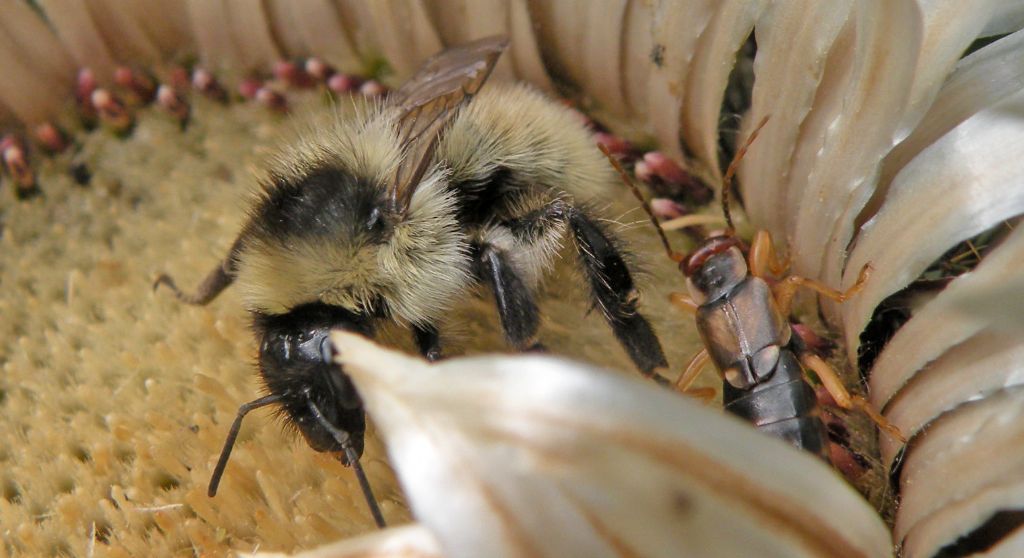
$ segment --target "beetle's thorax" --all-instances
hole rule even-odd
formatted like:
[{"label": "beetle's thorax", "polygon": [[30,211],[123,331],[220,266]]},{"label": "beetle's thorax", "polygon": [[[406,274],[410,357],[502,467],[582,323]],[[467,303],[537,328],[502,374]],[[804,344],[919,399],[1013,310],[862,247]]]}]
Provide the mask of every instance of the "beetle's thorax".
[{"label": "beetle's thorax", "polygon": [[729,383],[737,388],[746,389],[764,381],[773,374],[782,350],[787,350],[791,335],[789,324],[775,302],[768,284],[762,279],[747,275],[733,283],[731,274],[722,274],[727,280],[722,282],[729,287],[727,292],[702,304],[698,310],[697,325],[712,360]]}]

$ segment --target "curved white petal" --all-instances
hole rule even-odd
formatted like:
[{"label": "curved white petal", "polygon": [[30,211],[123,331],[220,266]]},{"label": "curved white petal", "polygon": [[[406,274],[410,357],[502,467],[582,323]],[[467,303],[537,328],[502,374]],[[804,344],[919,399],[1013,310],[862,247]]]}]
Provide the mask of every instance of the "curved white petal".
[{"label": "curved white petal", "polygon": [[687,80],[685,97],[682,107],[682,136],[688,148],[717,179],[721,177],[718,160],[719,121],[722,104],[730,74],[734,68],[737,53],[748,37],[756,20],[768,4],[766,0],[725,0],[719,3],[706,32],[701,35],[690,71],[696,79]]},{"label": "curved white petal", "polygon": [[877,175],[878,164],[894,143],[897,125],[911,85],[922,33],[920,12],[914,2],[881,0],[875,1],[865,0],[854,4],[854,38],[846,55],[853,57],[848,80],[842,84],[837,103],[827,112],[829,125],[816,158],[806,160],[804,167],[793,167],[791,175],[795,180],[807,180],[795,190],[791,188],[789,199],[796,201],[791,208],[791,249],[795,272],[819,278],[832,286],[838,284],[846,255],[846,248],[852,237],[854,220],[870,197]]},{"label": "curved white petal", "polygon": [[677,160],[683,159],[680,131],[682,105],[685,85],[691,77],[689,71],[699,40],[704,33],[713,32],[709,27],[714,10],[714,3],[708,0],[661,0],[655,3],[651,31],[654,48],[661,51],[661,64],[648,62],[647,90],[648,122],[662,150]]},{"label": "curved white petal", "polygon": [[[920,522],[908,532],[903,542],[904,555],[909,557],[924,556],[934,556],[946,546],[956,543],[960,536],[970,534],[988,521],[995,510],[1016,510],[1024,499],[1024,481],[1018,478],[998,483],[966,498],[943,508]],[[1024,555],[1024,530],[1017,529],[1014,533],[1010,534],[997,545],[987,551],[969,554],[974,557],[1007,558],[1018,558]]]},{"label": "curved white petal", "polygon": [[1024,28],[1024,4],[1013,0],[1004,0],[998,7],[996,11],[989,19],[988,23],[980,35],[983,37],[1000,35],[1017,31]]},{"label": "curved white petal", "polygon": [[421,2],[414,0],[395,0],[386,2],[367,2],[366,7],[376,33],[376,38],[384,56],[395,73],[403,79],[413,74],[424,60],[432,54],[442,49],[442,41],[429,18]]},{"label": "curved white petal", "polygon": [[[942,414],[967,402],[987,397],[1005,388],[1024,384],[1024,344],[1020,343],[1019,334],[1006,334],[984,329],[966,341],[949,349],[940,357],[918,371],[912,379],[885,408],[885,416],[907,436],[913,436]],[[883,463],[889,464],[898,450],[897,441],[884,436],[881,442]]]},{"label": "curved white petal", "polygon": [[[873,216],[889,191],[893,177],[926,148],[957,126],[978,112],[993,105],[1024,88],[1024,32],[1020,32],[989,45],[957,62],[955,69],[947,78],[919,123],[907,137],[888,154],[882,164],[879,186],[871,203],[865,209],[865,214]],[[958,39],[955,46],[963,47],[963,41]],[[968,17],[968,23],[977,23],[976,19]],[[953,5],[967,7],[966,3]]]},{"label": "curved white petal", "polygon": [[441,558],[443,555],[436,539],[429,530],[418,523],[406,526],[394,527],[322,546],[315,549],[294,554],[280,553],[254,553],[252,558]]},{"label": "curved white petal", "polygon": [[[991,489],[1004,489],[1008,483],[1024,483],[1024,445],[1019,442],[1024,433],[1024,389],[1017,388],[1003,391],[979,401],[971,403],[934,421],[927,430],[912,441],[901,475],[901,485],[912,489],[902,491],[900,507],[894,529],[894,540],[901,540],[920,523],[943,512],[978,519],[977,505],[960,505],[974,498],[985,499],[984,492]],[[1019,504],[1010,504],[989,500],[986,509],[991,513],[1003,507],[1019,508]],[[954,538],[951,532],[946,540]]]},{"label": "curved white petal", "polygon": [[1003,220],[1024,212],[1024,166],[1006,163],[1015,160],[1024,149],[1024,92],[1019,92],[1004,101],[971,117],[927,148],[896,176],[887,200],[878,214],[866,223],[849,260],[846,283],[852,283],[852,275],[869,261],[876,270],[862,292],[842,307],[845,334],[850,354],[856,354],[859,334],[877,304],[915,279],[933,262],[955,244],[986,230]]},{"label": "curved white petal", "polygon": [[337,332],[333,337],[341,362],[361,392],[368,411],[386,438],[390,456],[418,520],[432,530],[449,556],[744,556],[888,556],[891,552],[888,533],[873,510],[829,468],[814,457],[755,431],[745,424],[643,381],[563,360],[539,356],[462,358],[432,364],[383,349],[356,335]]},{"label": "curved white petal", "polygon": [[[835,89],[827,80],[823,85],[829,53],[848,18],[852,2],[831,2],[827,4],[811,0],[801,0],[790,2],[775,2],[764,12],[757,25],[758,54],[754,61],[755,83],[750,114],[747,118],[748,123],[756,123],[768,115],[771,120],[741,163],[741,173],[745,206],[748,214],[757,225],[771,231],[779,241],[787,240],[786,222],[794,216],[788,195],[791,181],[790,168],[801,146],[820,145],[826,128],[819,118],[820,110],[812,111],[818,88]],[[831,68],[828,76],[833,79],[837,72]]]},{"label": "curved white petal", "polygon": [[1024,229],[1018,229],[998,247],[973,271],[957,278],[897,332],[879,356],[872,371],[870,387],[874,403],[880,407],[885,405],[910,379],[916,372],[938,357],[948,348],[961,343],[989,326],[991,320],[987,315],[967,314],[962,313],[965,299],[969,300],[973,293],[985,292],[1024,272]]}]

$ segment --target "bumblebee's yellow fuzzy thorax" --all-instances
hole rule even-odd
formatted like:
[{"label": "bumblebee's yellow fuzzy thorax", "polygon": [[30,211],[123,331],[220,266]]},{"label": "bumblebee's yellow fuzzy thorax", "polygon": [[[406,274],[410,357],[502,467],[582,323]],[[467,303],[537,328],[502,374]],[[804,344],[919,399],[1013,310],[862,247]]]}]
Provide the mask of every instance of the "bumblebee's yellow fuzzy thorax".
[{"label": "bumblebee's yellow fuzzy thorax", "polygon": [[[426,176],[414,194],[408,212],[396,222],[376,223],[372,214],[384,199],[385,187],[401,154],[393,118],[376,106],[351,121],[316,128],[288,146],[270,170],[262,196],[243,235],[236,281],[248,309],[265,314],[282,314],[304,303],[321,302],[364,314],[384,312],[402,322],[424,323],[438,319],[470,283],[468,244],[456,218],[456,200],[447,189],[446,174],[436,169]],[[328,178],[316,178],[326,168]]]}]

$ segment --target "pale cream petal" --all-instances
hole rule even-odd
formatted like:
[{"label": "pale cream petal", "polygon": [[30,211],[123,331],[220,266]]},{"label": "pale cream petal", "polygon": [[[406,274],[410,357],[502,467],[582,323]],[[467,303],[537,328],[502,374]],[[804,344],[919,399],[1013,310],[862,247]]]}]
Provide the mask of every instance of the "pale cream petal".
[{"label": "pale cream petal", "polygon": [[913,488],[903,491],[894,529],[894,540],[901,540],[921,521],[957,502],[975,497],[987,490],[1008,484],[1024,482],[1024,444],[1020,444],[1024,430],[1024,389],[1018,388],[1004,391],[980,401],[967,404],[933,422],[928,429],[914,440],[905,459],[901,476],[901,486]]},{"label": "pale cream petal", "polygon": [[806,184],[798,188],[798,200],[791,209],[795,217],[790,240],[795,272],[817,278],[830,285],[838,285],[846,258],[846,248],[854,233],[854,220],[870,197],[877,175],[878,164],[894,143],[896,128],[911,85],[922,32],[920,12],[914,3],[885,0],[865,0],[854,5],[855,38],[848,54],[853,57],[848,82],[844,85],[840,104],[830,113],[830,123],[818,155],[804,171],[794,168],[791,175],[794,179],[807,177]]},{"label": "pale cream petal", "polygon": [[832,470],[815,457],[755,431],[739,421],[643,381],[564,360],[540,356],[460,358],[433,364],[384,349],[357,335],[338,332],[332,336],[341,362],[358,387],[369,413],[387,441],[390,456],[418,521],[435,533],[448,556],[890,556],[889,534],[875,512]]},{"label": "pale cream petal", "polygon": [[664,0],[655,4],[651,31],[653,43],[652,48],[661,52],[661,64],[648,62],[647,90],[648,123],[661,150],[678,161],[684,160],[680,135],[682,103],[687,81],[690,77],[690,65],[695,55],[698,43],[704,33],[714,32],[709,27],[716,3],[706,0]]},{"label": "pale cream petal", "polygon": [[746,211],[753,221],[771,232],[780,241],[787,241],[786,222],[793,219],[795,196],[789,199],[790,184],[795,180],[788,172],[798,149],[803,145],[812,146],[821,145],[824,131],[819,124],[804,125],[808,117],[819,118],[820,108],[812,115],[812,106],[823,104],[816,97],[819,86],[833,92],[839,88],[830,82],[822,83],[828,67],[830,76],[836,74],[836,64],[826,65],[830,51],[845,48],[843,43],[836,44],[838,34],[848,19],[851,2],[834,2],[826,4],[812,0],[771,3],[759,19],[756,31],[759,52],[754,61],[755,84],[752,95],[752,110],[747,118],[748,128],[768,115],[771,120],[741,163],[740,172]]},{"label": "pale cream petal", "polygon": [[1001,245],[991,252],[973,272],[958,277],[898,331],[879,355],[872,370],[870,385],[873,402],[880,407],[884,406],[910,379],[916,372],[941,355],[946,350],[963,342],[989,326],[991,319],[984,315],[963,314],[961,310],[963,301],[977,293],[987,292],[1008,280],[1024,273],[1024,229],[1018,229]]},{"label": "pale cream petal", "polygon": [[508,5],[509,15],[510,36],[511,42],[509,51],[518,77],[532,83],[546,92],[554,89],[542,59],[536,35],[531,18],[530,6],[527,0],[510,0]]},{"label": "pale cream petal", "polygon": [[111,80],[116,65],[115,58],[103,38],[98,27],[93,20],[85,3],[78,0],[40,0],[39,4],[47,16],[48,20],[64,44],[67,52],[73,57],[78,67],[89,67],[101,80]]},{"label": "pale cream petal", "polygon": [[399,79],[404,79],[414,73],[426,58],[442,49],[441,39],[429,18],[425,9],[419,0],[397,0],[386,2],[367,2],[367,11],[376,30],[375,37],[383,55]]},{"label": "pale cream petal", "polygon": [[[151,38],[138,21],[151,18],[151,14],[146,12],[143,4],[113,0],[88,0],[84,3],[100,33],[119,62],[124,63],[154,66],[162,61],[163,56],[155,42]],[[181,9],[182,4],[174,3],[167,11],[171,12]]]},{"label": "pale cream petal", "polygon": [[294,20],[310,53],[314,53],[336,67],[340,72],[356,73],[363,70],[363,63],[349,33],[343,24],[338,10],[330,0],[305,0],[299,3],[288,0],[282,0],[292,12]]},{"label": "pale cream petal", "polygon": [[727,83],[736,61],[736,54],[745,43],[753,28],[754,23],[769,3],[763,0],[725,0],[718,5],[709,26],[710,30],[701,36],[690,71],[693,78],[686,81],[685,99],[682,105],[682,136],[689,150],[715,178],[721,178],[718,159],[719,118]]},{"label": "pale cream petal", "polygon": [[[904,538],[904,555],[909,557],[920,556],[936,556],[943,547],[956,543],[959,537],[969,534],[985,524],[992,516],[993,512],[1003,510],[1019,514],[1020,501],[1024,501],[1024,483],[1018,478],[995,484],[977,493],[949,505],[924,518],[911,529]],[[969,556],[995,558],[1018,558],[1024,555],[1024,530],[1018,529],[990,549],[980,552],[972,552]]]},{"label": "pale cream petal", "polygon": [[1024,188],[1010,186],[1024,183],[1024,167],[1005,163],[1017,158],[1024,148],[1024,92],[1019,92],[1006,100],[973,116],[927,148],[897,175],[885,204],[864,227],[848,263],[847,284],[851,284],[857,271],[868,262],[876,269],[862,292],[842,306],[844,328],[849,354],[856,354],[859,334],[877,304],[915,279],[933,262],[954,245],[1024,211]]},{"label": "pale cream petal", "polygon": [[311,550],[293,554],[283,553],[259,552],[252,554],[253,558],[441,558],[443,555],[435,537],[423,525],[414,524],[398,527],[392,527],[379,531],[329,544]]},{"label": "pale cream petal", "polygon": [[243,67],[250,70],[270,68],[273,64],[282,58],[282,54],[271,33],[271,26],[262,0],[224,0],[229,18],[229,26],[219,31],[231,34]]}]

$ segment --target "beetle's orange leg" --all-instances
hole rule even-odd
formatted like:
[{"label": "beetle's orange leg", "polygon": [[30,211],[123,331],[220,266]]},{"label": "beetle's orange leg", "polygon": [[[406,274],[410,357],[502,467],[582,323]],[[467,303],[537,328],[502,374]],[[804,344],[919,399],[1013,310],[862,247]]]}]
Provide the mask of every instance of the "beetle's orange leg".
[{"label": "beetle's orange leg", "polygon": [[682,293],[674,292],[669,295],[669,301],[677,307],[691,314],[696,315],[699,306],[688,296]]},{"label": "beetle's orange leg", "polygon": [[699,376],[702,370],[709,361],[709,355],[707,349],[701,349],[691,360],[683,372],[674,384],[675,389],[682,392],[686,392],[693,383]]},{"label": "beetle's orange leg", "polygon": [[784,315],[789,315],[796,290],[801,287],[806,287],[836,302],[842,303],[854,296],[861,291],[870,276],[873,269],[870,264],[866,264],[862,269],[856,283],[845,291],[833,289],[817,281],[799,276],[790,276],[781,281],[772,288],[780,309]]},{"label": "beetle's orange leg", "polygon": [[769,271],[776,277],[783,275],[790,266],[790,258],[781,259],[776,252],[770,233],[765,230],[759,230],[755,235],[751,244],[748,256],[748,267],[751,274],[757,277],[765,277]]},{"label": "beetle's orange leg", "polygon": [[717,394],[715,388],[709,387],[705,387],[701,388],[692,388],[685,391],[685,395],[700,400],[704,405],[710,404]]},{"label": "beetle's orange leg", "polygon": [[857,409],[863,412],[884,431],[902,443],[907,441],[898,428],[871,406],[863,397],[851,395],[842,383],[834,369],[821,358],[811,353],[805,353],[800,356],[801,363],[816,374],[824,387],[832,397],[838,406],[847,410]]}]

